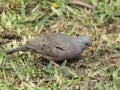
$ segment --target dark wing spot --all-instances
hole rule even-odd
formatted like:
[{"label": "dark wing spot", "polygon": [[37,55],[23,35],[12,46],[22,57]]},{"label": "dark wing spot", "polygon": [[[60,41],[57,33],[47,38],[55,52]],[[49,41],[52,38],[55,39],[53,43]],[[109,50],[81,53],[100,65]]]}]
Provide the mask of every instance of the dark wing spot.
[{"label": "dark wing spot", "polygon": [[62,48],[57,46],[56,48],[61,50],[66,51]]},{"label": "dark wing spot", "polygon": [[44,39],[41,40],[44,41]]},{"label": "dark wing spot", "polygon": [[42,47],[41,49],[43,50],[45,48]]},{"label": "dark wing spot", "polygon": [[45,46],[45,44],[42,45]]},{"label": "dark wing spot", "polygon": [[45,54],[48,56],[51,56],[47,54]]}]

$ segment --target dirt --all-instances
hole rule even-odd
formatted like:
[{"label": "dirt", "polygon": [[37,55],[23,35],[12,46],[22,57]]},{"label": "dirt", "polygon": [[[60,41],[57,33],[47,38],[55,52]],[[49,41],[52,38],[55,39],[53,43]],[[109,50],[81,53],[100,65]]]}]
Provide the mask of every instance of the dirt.
[{"label": "dirt", "polygon": [[0,45],[9,43],[10,42],[13,40],[20,40],[21,38],[21,37],[11,32],[2,31],[1,33],[0,31]]}]

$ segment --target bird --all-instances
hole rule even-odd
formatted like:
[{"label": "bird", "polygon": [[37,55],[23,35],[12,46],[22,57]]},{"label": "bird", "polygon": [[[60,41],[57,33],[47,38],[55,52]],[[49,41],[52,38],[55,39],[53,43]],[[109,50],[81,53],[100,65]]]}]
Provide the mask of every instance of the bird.
[{"label": "bird", "polygon": [[41,54],[42,54],[44,58],[51,61],[51,60],[57,62],[67,60],[71,60],[77,57],[81,54],[82,54],[83,51],[88,48],[91,52],[93,51],[92,46],[92,41],[90,37],[86,35],[80,35],[75,37],[75,36],[68,35],[59,33],[50,33],[52,34],[42,35],[41,35],[31,40],[28,40],[24,45],[11,50],[6,52],[9,55],[16,52],[21,51],[30,51],[28,50],[36,51]]}]

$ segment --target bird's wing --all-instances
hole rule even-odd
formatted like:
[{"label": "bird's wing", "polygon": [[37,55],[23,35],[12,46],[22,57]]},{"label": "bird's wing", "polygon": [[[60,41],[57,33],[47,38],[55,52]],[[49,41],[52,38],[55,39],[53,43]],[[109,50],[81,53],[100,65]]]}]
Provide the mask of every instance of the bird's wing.
[{"label": "bird's wing", "polygon": [[42,55],[45,48],[49,43],[48,38],[47,36],[42,35],[40,36],[39,36],[32,40],[27,41],[26,46],[31,49],[39,52],[40,52]]}]

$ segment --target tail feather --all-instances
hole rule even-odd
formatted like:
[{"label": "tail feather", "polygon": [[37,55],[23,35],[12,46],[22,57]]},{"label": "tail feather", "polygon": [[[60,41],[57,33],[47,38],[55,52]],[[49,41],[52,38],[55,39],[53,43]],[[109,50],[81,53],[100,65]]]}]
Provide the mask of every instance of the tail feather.
[{"label": "tail feather", "polygon": [[28,49],[26,46],[26,45],[22,46],[21,46],[12,50],[6,52],[8,55],[19,51],[24,51]]}]

